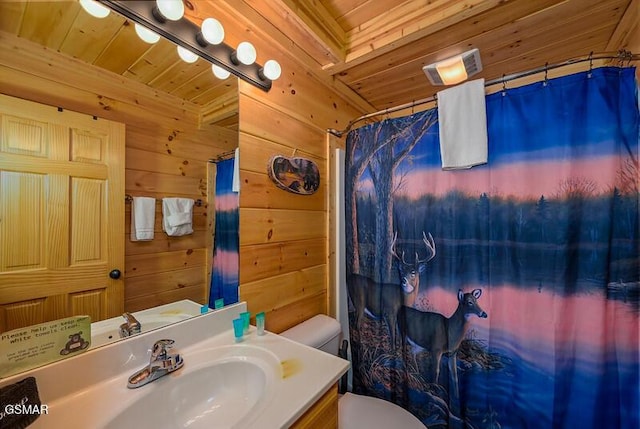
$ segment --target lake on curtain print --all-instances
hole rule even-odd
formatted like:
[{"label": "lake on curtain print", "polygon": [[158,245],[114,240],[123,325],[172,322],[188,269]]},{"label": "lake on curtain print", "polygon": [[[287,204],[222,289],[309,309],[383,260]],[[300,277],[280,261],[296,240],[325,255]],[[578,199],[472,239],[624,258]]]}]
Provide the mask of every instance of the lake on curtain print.
[{"label": "lake on curtain print", "polygon": [[[369,125],[351,132],[347,141],[347,272],[368,281],[369,291],[400,288],[399,265],[419,265],[419,291],[408,305],[420,311],[400,310],[397,324],[402,342],[392,341],[388,312],[381,311],[390,292],[368,301],[366,314],[358,324],[353,309],[359,297],[351,296],[350,326],[354,359],[354,391],[400,403],[431,428],[621,429],[639,427],[640,391],[640,248],[638,218],[638,108],[633,69],[602,68],[487,96],[489,163],[469,170],[442,171],[435,110]],[[441,316],[451,317],[457,309],[465,315],[448,334],[450,340],[465,329],[456,354],[443,352],[438,372],[433,368]],[[435,257],[428,259],[428,233],[433,237]],[[430,339],[421,344],[420,336]]]}]

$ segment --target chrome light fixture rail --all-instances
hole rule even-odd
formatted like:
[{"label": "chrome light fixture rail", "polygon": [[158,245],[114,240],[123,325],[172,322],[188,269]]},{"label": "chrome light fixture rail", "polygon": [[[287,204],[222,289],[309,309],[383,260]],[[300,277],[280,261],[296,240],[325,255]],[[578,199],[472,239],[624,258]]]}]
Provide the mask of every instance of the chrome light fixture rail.
[{"label": "chrome light fixture rail", "polygon": [[[207,37],[203,35],[203,29],[196,24],[183,17],[181,13],[174,12],[177,5],[179,10],[183,5],[181,0],[135,1],[107,0],[95,0],[95,2],[121,15],[127,19],[161,36],[187,51],[211,63],[214,69],[222,69],[255,86],[267,92],[271,89],[272,81],[278,78],[281,70],[279,64],[274,60],[268,60],[264,67],[252,61],[243,61],[238,50],[222,42],[215,44],[209,42]],[[245,49],[246,45],[241,44],[240,49]],[[255,60],[255,48],[252,53]]]}]

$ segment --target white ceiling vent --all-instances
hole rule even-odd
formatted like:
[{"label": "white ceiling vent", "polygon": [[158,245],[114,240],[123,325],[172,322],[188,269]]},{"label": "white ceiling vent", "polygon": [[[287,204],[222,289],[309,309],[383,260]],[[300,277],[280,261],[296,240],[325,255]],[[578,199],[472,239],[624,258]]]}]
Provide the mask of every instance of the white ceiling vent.
[{"label": "white ceiling vent", "polygon": [[424,66],[423,70],[430,82],[434,85],[453,85],[461,82],[482,71],[482,65],[479,50],[475,47],[474,49],[450,58],[431,64]]}]

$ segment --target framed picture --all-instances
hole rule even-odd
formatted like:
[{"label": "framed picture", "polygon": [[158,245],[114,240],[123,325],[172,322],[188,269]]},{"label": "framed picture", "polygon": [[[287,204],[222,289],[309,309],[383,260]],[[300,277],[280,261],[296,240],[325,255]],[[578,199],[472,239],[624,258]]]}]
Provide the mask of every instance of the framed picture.
[{"label": "framed picture", "polygon": [[314,162],[308,159],[300,157],[288,157],[280,155],[276,155],[271,158],[268,164],[267,170],[270,178],[278,187],[289,192],[301,195],[310,195],[314,193],[318,190],[320,182],[320,176],[318,167]]}]

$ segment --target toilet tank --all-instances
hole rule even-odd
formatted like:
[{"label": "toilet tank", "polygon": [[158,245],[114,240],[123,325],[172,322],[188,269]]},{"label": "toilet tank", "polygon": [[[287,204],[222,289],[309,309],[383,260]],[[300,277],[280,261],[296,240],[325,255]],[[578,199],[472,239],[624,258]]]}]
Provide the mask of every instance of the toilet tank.
[{"label": "toilet tank", "polygon": [[340,343],[341,327],[338,321],[326,315],[321,314],[313,317],[279,334],[292,340],[324,351],[333,355],[338,355]]}]

